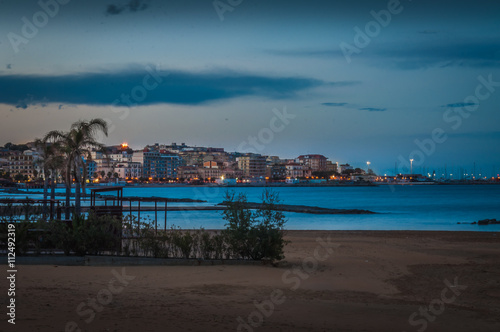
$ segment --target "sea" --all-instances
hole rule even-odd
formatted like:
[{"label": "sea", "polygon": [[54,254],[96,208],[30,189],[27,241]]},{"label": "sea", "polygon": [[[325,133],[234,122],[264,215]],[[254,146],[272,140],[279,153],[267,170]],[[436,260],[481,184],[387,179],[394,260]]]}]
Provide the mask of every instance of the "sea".
[{"label": "sea", "polygon": [[[268,189],[278,193],[281,204],[304,205],[340,209],[363,209],[373,211],[377,214],[327,215],[286,212],[287,223],[285,228],[291,230],[422,230],[445,231],[483,231],[496,232],[500,231],[500,225],[490,225],[482,226],[472,223],[482,219],[500,219],[500,185],[381,185],[379,186],[280,187],[235,187],[203,186],[162,186],[152,187],[128,186],[124,188],[124,196],[187,198],[203,200],[203,203],[168,203],[168,206],[212,206],[223,201],[227,190],[245,194],[250,202],[260,202],[264,190]],[[221,211],[167,211],[167,227],[218,229],[224,228],[225,224]],[[29,197],[42,198],[40,194],[6,195],[0,192],[0,198]],[[154,221],[154,212],[141,212],[141,220]],[[159,229],[165,227],[163,211],[157,215]]]}]

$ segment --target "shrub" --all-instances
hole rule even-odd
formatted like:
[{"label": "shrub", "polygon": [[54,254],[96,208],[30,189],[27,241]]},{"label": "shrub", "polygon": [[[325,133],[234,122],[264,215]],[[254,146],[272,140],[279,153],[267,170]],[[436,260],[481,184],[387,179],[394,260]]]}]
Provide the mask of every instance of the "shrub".
[{"label": "shrub", "polygon": [[[42,222],[30,222],[25,220],[13,223],[15,226],[15,255],[23,255],[27,254],[30,249],[35,253],[39,253],[41,248],[41,242],[42,236],[39,231],[39,226]],[[8,223],[0,223],[0,250],[6,250],[8,247]]]},{"label": "shrub", "polygon": [[173,229],[171,240],[173,245],[177,247],[181,251],[182,257],[187,259],[190,258],[191,252],[195,243],[195,238],[188,229],[184,232],[179,229]]},{"label": "shrub", "polygon": [[211,259],[214,254],[215,248],[215,244],[212,236],[207,232],[203,229],[201,229],[199,233],[199,238],[198,236],[200,253],[201,258],[206,259]]},{"label": "shrub", "polygon": [[224,232],[227,237],[227,242],[233,255],[245,259],[250,258],[255,260],[268,259],[272,261],[277,261],[284,258],[283,252],[284,246],[288,243],[284,239],[284,226],[286,222],[283,212],[276,210],[276,206],[279,202],[278,194],[269,190],[265,190],[262,196],[262,205],[256,212],[252,212],[247,206],[247,198],[245,194],[240,193],[237,195],[233,192],[226,192],[225,201],[227,208],[223,213],[223,218],[227,221],[226,228]]},{"label": "shrub", "polygon": [[148,223],[144,222],[140,224],[140,229],[138,232],[138,237],[136,241],[139,247],[143,252],[145,256],[152,256],[155,258],[169,258],[169,248],[167,244],[168,240],[168,234],[164,234],[158,235],[155,231],[154,225],[152,222]]},{"label": "shrub", "polygon": [[53,220],[48,222],[46,226],[49,235],[47,236],[49,241],[53,243],[55,247],[62,249],[66,255],[70,255],[71,251],[75,249],[75,241],[71,227],[69,225],[62,221]]},{"label": "shrub", "polygon": [[46,224],[49,231],[48,240],[58,247],[63,249],[65,254],[68,255],[73,252],[77,255],[82,256],[86,254],[94,255],[101,254],[106,251],[120,251],[121,241],[121,222],[110,216],[104,216],[98,217],[92,214],[86,218],[83,216],[74,216],[70,224],[62,221],[51,221]]}]

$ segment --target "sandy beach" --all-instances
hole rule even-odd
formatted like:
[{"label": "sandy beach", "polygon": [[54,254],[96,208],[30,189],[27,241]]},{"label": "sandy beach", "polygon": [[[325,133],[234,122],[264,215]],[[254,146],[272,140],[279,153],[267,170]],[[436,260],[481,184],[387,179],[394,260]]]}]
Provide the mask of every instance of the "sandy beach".
[{"label": "sandy beach", "polygon": [[[357,231],[289,231],[287,237],[291,242],[286,248],[286,259],[276,267],[268,265],[245,266],[231,265],[197,266],[115,266],[103,267],[81,266],[18,266],[16,285],[16,325],[7,324],[5,312],[0,327],[2,331],[309,331],[500,331],[500,237],[497,233],[459,232]],[[7,298],[2,296],[2,307],[6,310]],[[9,287],[3,277],[3,289]]]}]

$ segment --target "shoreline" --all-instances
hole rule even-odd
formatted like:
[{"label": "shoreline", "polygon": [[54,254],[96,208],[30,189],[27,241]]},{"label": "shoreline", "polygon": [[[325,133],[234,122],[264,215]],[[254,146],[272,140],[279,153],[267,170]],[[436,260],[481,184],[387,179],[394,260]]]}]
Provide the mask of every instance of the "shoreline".
[{"label": "shoreline", "polygon": [[[255,188],[306,187],[364,187],[407,186],[442,186],[440,185],[446,186],[465,185],[469,186],[480,185],[500,185],[499,181],[491,182],[477,182],[456,181],[452,182],[421,182],[399,183],[387,183],[383,182],[365,183],[302,183],[295,184],[277,183],[255,184],[244,184],[228,185],[206,184],[199,185],[183,184],[114,184],[108,186],[122,186],[125,188],[201,188],[205,187],[224,188]],[[0,187],[0,192],[18,194],[43,194],[43,191],[39,191],[40,188],[27,189],[23,188]],[[87,185],[86,188],[88,190],[98,188],[105,188],[109,185]],[[65,196],[64,192],[58,192],[55,196]],[[65,187],[59,184],[56,188],[59,189],[63,189]]]}]

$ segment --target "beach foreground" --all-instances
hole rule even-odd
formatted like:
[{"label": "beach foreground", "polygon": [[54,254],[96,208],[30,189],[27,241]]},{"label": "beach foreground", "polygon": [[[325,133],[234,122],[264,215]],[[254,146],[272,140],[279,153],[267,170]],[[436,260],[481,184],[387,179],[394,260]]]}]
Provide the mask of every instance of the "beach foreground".
[{"label": "beach foreground", "polygon": [[[5,314],[0,325],[0,331],[280,331],[500,331],[500,236],[496,233],[460,232],[358,231],[289,231],[287,237],[291,242],[286,248],[286,261],[275,267],[268,265],[247,266],[229,265],[201,266],[112,266],[106,267],[72,266],[18,266],[16,285],[16,326],[8,324]],[[3,309],[9,300],[2,296]]]}]

